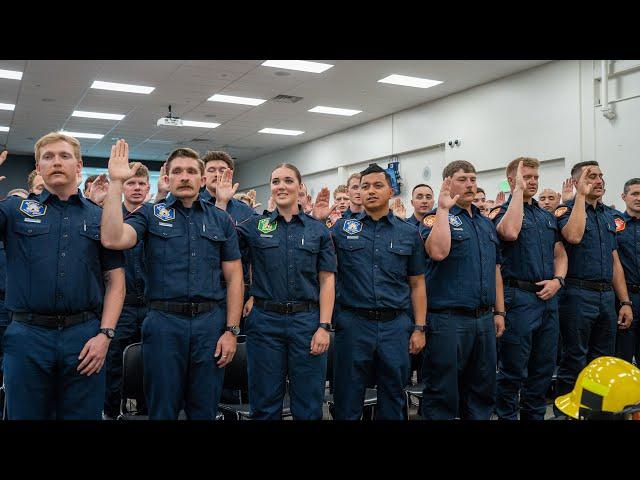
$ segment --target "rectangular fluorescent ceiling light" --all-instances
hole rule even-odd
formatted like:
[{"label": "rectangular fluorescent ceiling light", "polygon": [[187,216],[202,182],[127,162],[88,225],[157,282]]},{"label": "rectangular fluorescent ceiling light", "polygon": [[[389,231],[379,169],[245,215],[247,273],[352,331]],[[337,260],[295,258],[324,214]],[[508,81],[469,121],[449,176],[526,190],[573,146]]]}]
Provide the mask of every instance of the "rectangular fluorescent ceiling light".
[{"label": "rectangular fluorescent ceiling light", "polygon": [[101,139],[105,136],[101,134],[84,133],[80,132],[61,131],[58,133],[60,133],[77,138],[97,139]]},{"label": "rectangular fluorescent ceiling light", "polygon": [[261,64],[263,66],[308,72],[317,73],[322,73],[335,65],[316,62],[297,60],[268,60]]},{"label": "rectangular fluorescent ceiling light", "polygon": [[8,132],[10,129],[10,127],[2,126],[0,126],[0,132]]},{"label": "rectangular fluorescent ceiling light", "polygon": [[149,94],[155,90],[155,87],[142,86],[138,85],[127,84],[107,82],[101,81],[94,81],[91,86],[91,88],[98,89],[115,91],[135,93],[145,94]]},{"label": "rectangular fluorescent ceiling light", "polygon": [[183,120],[183,126],[192,127],[206,128],[210,128],[212,129],[218,127],[221,123],[207,122],[191,121],[187,120]]},{"label": "rectangular fluorescent ceiling light", "polygon": [[358,110],[337,108],[324,106],[317,106],[307,111],[311,112],[337,115],[346,116],[352,116],[362,112],[362,111]]},{"label": "rectangular fluorescent ceiling light", "polygon": [[6,110],[13,111],[15,107],[15,104],[12,104],[0,103],[0,110]]},{"label": "rectangular fluorescent ceiling light", "polygon": [[391,84],[421,88],[429,88],[444,82],[440,81],[421,78],[401,75],[397,74],[393,74],[378,81],[378,82]]},{"label": "rectangular fluorescent ceiling light", "polygon": [[100,119],[115,120],[119,121],[123,119],[126,115],[112,114],[95,112],[81,111],[73,111],[72,116],[76,117],[91,118]]},{"label": "rectangular fluorescent ceiling light", "polygon": [[292,130],[281,129],[273,128],[264,128],[257,133],[260,133],[274,134],[281,135],[287,135],[294,136],[299,135],[304,133],[304,131]]},{"label": "rectangular fluorescent ceiling light", "polygon": [[23,74],[22,72],[9,70],[0,69],[0,78],[11,79],[21,80]]},{"label": "rectangular fluorescent ceiling light", "polygon": [[261,99],[255,98],[234,96],[228,95],[219,94],[215,94],[209,98],[208,97],[208,101],[230,103],[248,105],[255,106],[260,105],[266,101],[265,99]]}]

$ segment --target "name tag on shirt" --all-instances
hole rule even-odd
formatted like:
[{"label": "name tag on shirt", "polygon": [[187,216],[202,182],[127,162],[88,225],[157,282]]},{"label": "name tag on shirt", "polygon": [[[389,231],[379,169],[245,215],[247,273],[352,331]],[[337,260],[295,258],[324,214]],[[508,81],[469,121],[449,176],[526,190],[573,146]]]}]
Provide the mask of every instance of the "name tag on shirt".
[{"label": "name tag on shirt", "polygon": [[157,223],[161,226],[169,227],[173,227],[173,224],[171,224],[163,222],[162,222]]},{"label": "name tag on shirt", "polygon": [[347,239],[359,239],[359,236],[355,235],[357,236],[347,236]]},{"label": "name tag on shirt", "polygon": [[40,219],[28,218],[24,218],[25,223],[26,222],[33,223],[40,223],[43,221]]},{"label": "name tag on shirt", "polygon": [[465,229],[461,228],[452,227],[453,230],[459,231],[463,231]]},{"label": "name tag on shirt", "polygon": [[260,237],[267,238],[273,238],[273,235],[265,234],[260,234]]}]

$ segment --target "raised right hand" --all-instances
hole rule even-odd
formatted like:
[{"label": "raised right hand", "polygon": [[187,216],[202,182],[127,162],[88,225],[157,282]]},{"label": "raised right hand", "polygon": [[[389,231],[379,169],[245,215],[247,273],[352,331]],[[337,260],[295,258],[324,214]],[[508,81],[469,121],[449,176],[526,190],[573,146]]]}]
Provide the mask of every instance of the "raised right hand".
[{"label": "raised right hand", "polygon": [[160,175],[158,179],[157,186],[157,190],[159,194],[164,194],[165,198],[170,191],[168,179],[166,171],[166,164],[163,164],[160,169]]},{"label": "raised right hand", "polygon": [[455,195],[452,199],[451,194],[451,184],[452,180],[451,177],[446,177],[441,186],[439,195],[438,200],[438,208],[448,210],[454,206],[459,199],[460,195]]},{"label": "raised right hand", "polygon": [[[7,152],[6,150],[1,153],[0,154],[0,166],[4,163],[8,154],[8,150]],[[6,176],[0,176],[0,181],[5,180],[6,178]]]},{"label": "raised right hand", "polygon": [[129,168],[129,155],[128,144],[123,139],[119,139],[112,147],[108,165],[109,176],[112,181],[119,181],[124,182],[133,176],[134,176],[141,164],[137,161]]},{"label": "raised right hand", "polygon": [[585,196],[590,194],[593,188],[593,184],[589,182],[588,176],[592,173],[592,167],[585,167],[582,171],[580,176],[576,184],[576,191],[582,195]]},{"label": "raised right hand", "polygon": [[568,178],[563,181],[562,188],[561,199],[564,204],[574,198],[574,186],[575,182],[572,178]]}]

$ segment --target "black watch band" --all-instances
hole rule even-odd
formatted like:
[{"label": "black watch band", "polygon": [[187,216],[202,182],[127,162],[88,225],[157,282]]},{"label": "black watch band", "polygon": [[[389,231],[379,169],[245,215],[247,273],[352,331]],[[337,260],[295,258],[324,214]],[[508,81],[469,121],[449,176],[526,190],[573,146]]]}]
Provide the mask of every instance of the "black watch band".
[{"label": "black watch band", "polygon": [[225,331],[231,332],[233,335],[237,337],[240,333],[240,327],[236,325],[232,325],[234,326],[227,326],[225,327]]},{"label": "black watch band", "polygon": [[565,280],[564,277],[560,276],[554,276],[553,279],[557,279],[559,282],[561,286],[561,288],[564,288],[565,284]]},{"label": "black watch band", "polygon": [[113,339],[115,336],[115,330],[111,328],[100,328],[99,333],[101,333],[108,337],[109,339]]},{"label": "black watch band", "polygon": [[632,301],[620,301],[620,305],[623,306],[628,306],[632,307],[633,305]]},{"label": "black watch band", "polygon": [[417,324],[413,326],[414,331],[425,332],[426,332],[426,325],[417,325]]},{"label": "black watch band", "polygon": [[324,323],[319,323],[319,328],[326,329],[324,330],[331,331],[331,323],[322,322]]},{"label": "black watch band", "polygon": [[506,318],[506,312],[502,311],[500,311],[494,310],[493,313],[494,316],[498,315],[499,316],[503,316],[501,317]]}]

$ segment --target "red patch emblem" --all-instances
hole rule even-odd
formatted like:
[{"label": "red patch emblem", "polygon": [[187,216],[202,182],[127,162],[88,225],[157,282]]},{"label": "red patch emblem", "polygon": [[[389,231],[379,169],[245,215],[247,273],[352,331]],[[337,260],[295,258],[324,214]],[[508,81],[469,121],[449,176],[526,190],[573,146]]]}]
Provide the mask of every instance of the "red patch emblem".
[{"label": "red patch emblem", "polygon": [[615,218],[616,232],[620,232],[623,231],[626,227],[626,222],[621,218],[617,217]]}]

